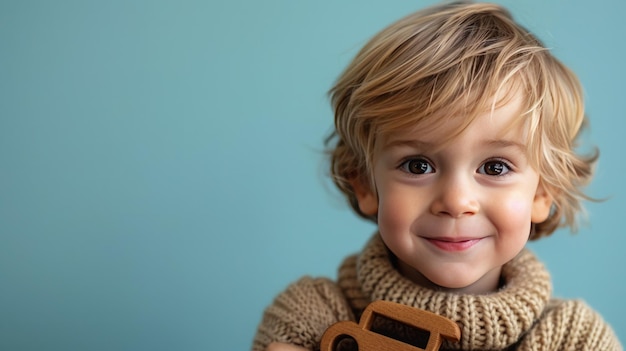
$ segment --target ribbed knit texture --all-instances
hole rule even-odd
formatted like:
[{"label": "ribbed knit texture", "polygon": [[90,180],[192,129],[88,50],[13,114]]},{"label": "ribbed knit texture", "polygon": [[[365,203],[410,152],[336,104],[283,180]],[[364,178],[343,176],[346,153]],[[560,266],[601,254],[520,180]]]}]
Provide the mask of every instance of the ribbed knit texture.
[{"label": "ribbed knit texture", "polygon": [[362,311],[372,300],[384,300],[396,302],[433,312],[455,321],[461,329],[461,340],[457,343],[444,342],[441,349],[460,350],[622,350],[622,347],[611,329],[599,315],[582,302],[551,300],[551,286],[549,274],[533,254],[525,250],[503,267],[502,276],[504,286],[497,292],[485,295],[464,295],[437,291],[419,286],[402,276],[393,266],[387,249],[377,234],[368,244],[360,255],[348,257],[340,268],[337,284],[327,279],[305,277],[288,287],[266,310],[253,344],[253,351],[261,351],[272,341],[285,342],[302,346],[310,350],[317,350],[322,335],[329,326],[340,320],[358,320]]}]

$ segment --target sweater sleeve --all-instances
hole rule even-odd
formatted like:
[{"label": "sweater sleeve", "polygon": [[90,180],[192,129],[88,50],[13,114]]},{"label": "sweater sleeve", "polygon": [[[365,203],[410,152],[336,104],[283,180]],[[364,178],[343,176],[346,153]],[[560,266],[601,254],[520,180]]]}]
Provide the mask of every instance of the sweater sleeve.
[{"label": "sweater sleeve", "polygon": [[263,351],[272,342],[282,342],[304,347],[310,350],[319,349],[319,343],[324,332],[331,325],[340,320],[355,320],[346,300],[335,283],[328,279],[304,277],[289,286],[286,290],[276,297],[273,302],[265,311],[253,342],[252,351]]},{"label": "sweater sleeve", "polygon": [[623,351],[622,345],[611,328],[598,313],[582,301],[572,300],[565,301],[553,301],[541,319],[530,334],[523,339],[518,350],[589,350]]}]

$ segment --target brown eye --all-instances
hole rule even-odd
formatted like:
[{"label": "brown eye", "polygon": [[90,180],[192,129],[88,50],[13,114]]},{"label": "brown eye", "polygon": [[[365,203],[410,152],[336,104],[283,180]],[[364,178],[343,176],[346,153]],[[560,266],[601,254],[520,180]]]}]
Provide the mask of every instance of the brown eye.
[{"label": "brown eye", "polygon": [[488,161],[483,164],[479,170],[479,174],[480,173],[492,176],[500,176],[508,173],[510,169],[506,163],[501,161]]},{"label": "brown eye", "polygon": [[409,173],[414,174],[425,174],[434,172],[433,168],[427,160],[421,159],[412,159],[408,160],[402,164],[402,169]]}]

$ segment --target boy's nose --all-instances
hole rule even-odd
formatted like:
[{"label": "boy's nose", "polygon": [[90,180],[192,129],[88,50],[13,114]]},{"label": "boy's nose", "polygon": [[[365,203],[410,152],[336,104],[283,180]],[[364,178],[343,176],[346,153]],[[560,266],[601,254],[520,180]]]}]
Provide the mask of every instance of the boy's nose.
[{"label": "boy's nose", "polygon": [[431,205],[431,212],[435,215],[441,216],[442,215],[457,218],[467,215],[471,215],[476,214],[479,210],[480,206],[471,182],[460,179],[449,179],[441,182],[437,186],[438,189],[435,197]]}]

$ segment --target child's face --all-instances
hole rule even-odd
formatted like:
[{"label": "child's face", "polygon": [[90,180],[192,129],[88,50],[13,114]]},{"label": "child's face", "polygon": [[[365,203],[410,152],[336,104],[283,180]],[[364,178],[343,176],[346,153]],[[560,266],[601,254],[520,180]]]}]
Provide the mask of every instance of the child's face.
[{"label": "child's face", "polygon": [[409,133],[391,136],[376,148],[374,167],[375,192],[363,191],[357,197],[362,211],[368,214],[377,214],[380,233],[387,246],[397,257],[400,270],[404,275],[420,284],[448,288],[470,293],[485,293],[497,289],[502,265],[514,258],[523,248],[529,236],[532,222],[543,222],[549,215],[551,199],[540,185],[538,173],[533,169],[525,155],[525,144],[524,126],[510,128],[512,122],[519,114],[521,98],[517,97],[501,108],[478,117],[465,131],[442,148],[432,148],[450,132],[445,126],[433,131]]}]

